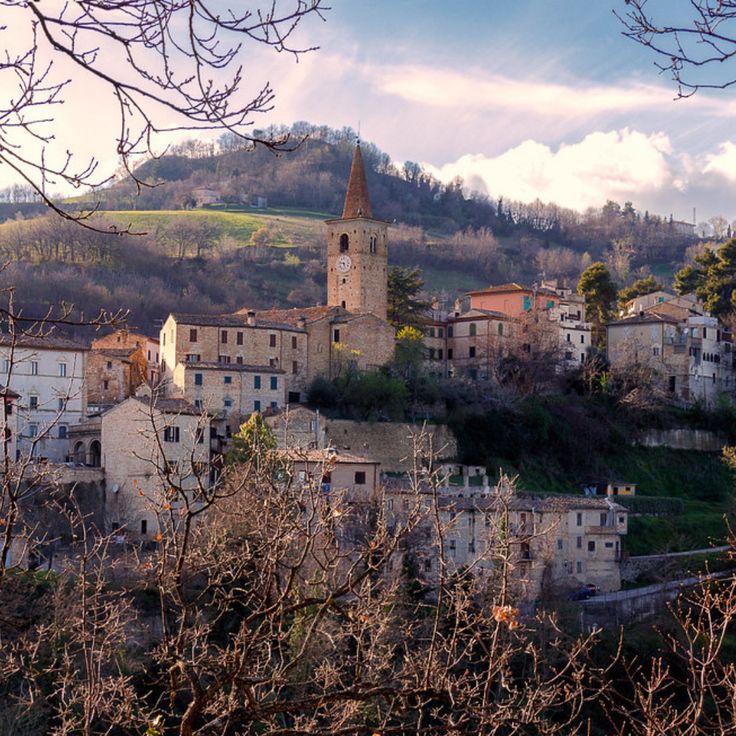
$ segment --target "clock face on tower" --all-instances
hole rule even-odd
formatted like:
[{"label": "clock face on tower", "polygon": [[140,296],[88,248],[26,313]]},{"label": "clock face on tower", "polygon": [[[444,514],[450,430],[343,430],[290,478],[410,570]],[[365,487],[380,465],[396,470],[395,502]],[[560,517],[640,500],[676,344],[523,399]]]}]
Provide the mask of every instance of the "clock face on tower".
[{"label": "clock face on tower", "polygon": [[341,273],[345,273],[349,271],[351,266],[351,259],[349,255],[342,254],[336,261],[335,267],[337,271]]}]

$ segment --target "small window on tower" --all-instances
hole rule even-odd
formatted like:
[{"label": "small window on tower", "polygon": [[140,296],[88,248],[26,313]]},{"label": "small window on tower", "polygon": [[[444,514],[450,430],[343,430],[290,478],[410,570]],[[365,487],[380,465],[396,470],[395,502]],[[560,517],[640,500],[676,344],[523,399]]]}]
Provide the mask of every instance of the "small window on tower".
[{"label": "small window on tower", "polygon": [[343,253],[349,251],[349,238],[347,234],[342,234],[340,237],[340,252]]},{"label": "small window on tower", "polygon": [[377,249],[377,240],[376,236],[371,236],[370,239],[370,253],[376,253]]}]

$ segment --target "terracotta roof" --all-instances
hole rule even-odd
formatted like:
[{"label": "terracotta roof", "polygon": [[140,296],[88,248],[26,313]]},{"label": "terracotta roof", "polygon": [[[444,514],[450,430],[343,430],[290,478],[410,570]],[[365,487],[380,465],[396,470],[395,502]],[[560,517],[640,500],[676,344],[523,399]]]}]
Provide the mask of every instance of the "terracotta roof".
[{"label": "terracotta roof", "polygon": [[640,324],[659,324],[663,323],[670,324],[679,324],[681,321],[669,315],[664,315],[648,311],[640,314],[628,317],[607,323],[606,326],[622,326]]},{"label": "terracotta roof", "polygon": [[296,331],[293,325],[285,322],[276,322],[263,319],[257,317],[255,325],[248,325],[247,320],[247,308],[232,314],[209,315],[195,314],[171,313],[171,316],[180,324],[202,326],[215,326],[219,327],[269,329]]},{"label": "terracotta roof", "polygon": [[[476,295],[494,293],[525,292],[531,292],[533,287],[526,287],[514,282],[504,284],[495,286],[490,286],[486,288],[475,290],[467,293],[467,295]],[[543,287],[539,287],[535,290],[537,294],[553,296],[560,298],[557,292]]]},{"label": "terracotta roof", "polygon": [[[184,398],[155,398],[154,403],[154,408],[164,413],[171,414],[193,415],[198,416],[203,414],[202,410],[197,408]],[[147,407],[152,403],[149,397],[139,397],[135,396],[129,398]]]},{"label": "terracotta roof", "polygon": [[357,144],[354,152],[343,211],[341,219],[362,218],[372,218],[372,209],[367,186],[364,162],[359,144]]},{"label": "terracotta roof", "polygon": [[314,449],[310,450],[286,449],[284,453],[286,457],[295,462],[303,461],[308,462],[331,464],[351,463],[352,464],[364,464],[379,465],[379,461],[352,454],[341,450],[337,451],[330,449],[318,450]]},{"label": "terracotta roof", "polygon": [[[296,326],[301,318],[305,319],[307,323],[317,321],[331,316],[335,316],[342,312],[342,308],[334,306],[319,305],[310,307],[285,309],[281,309],[261,310],[256,312],[257,317],[257,321],[261,319],[281,322],[292,326]],[[239,315],[248,313],[246,311],[255,311],[244,308],[235,313]]]},{"label": "terracotta roof", "polygon": [[[15,346],[25,348],[68,350],[86,351],[90,349],[85,345],[65,337],[53,335],[38,337],[17,336]],[[12,346],[12,336],[5,334],[0,334],[0,346]]]}]

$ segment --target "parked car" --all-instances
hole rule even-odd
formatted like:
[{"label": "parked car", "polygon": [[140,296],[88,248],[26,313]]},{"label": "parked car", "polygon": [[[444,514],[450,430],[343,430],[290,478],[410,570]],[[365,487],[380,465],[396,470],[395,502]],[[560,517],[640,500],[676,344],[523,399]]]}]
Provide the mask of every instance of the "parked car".
[{"label": "parked car", "polygon": [[600,592],[599,588],[594,584],[585,584],[585,585],[570,592],[568,596],[568,600],[575,601],[579,601],[586,600],[596,595]]}]

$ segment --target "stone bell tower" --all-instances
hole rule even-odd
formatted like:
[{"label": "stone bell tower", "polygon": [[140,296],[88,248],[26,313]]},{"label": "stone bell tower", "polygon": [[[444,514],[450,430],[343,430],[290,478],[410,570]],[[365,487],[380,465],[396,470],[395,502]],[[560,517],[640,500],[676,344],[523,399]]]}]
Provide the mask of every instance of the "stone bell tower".
[{"label": "stone bell tower", "polygon": [[341,218],[328,220],[327,267],[327,303],[331,306],[340,306],[355,313],[371,313],[386,321],[387,315],[387,223],[373,219],[361,149],[357,143],[354,153],[343,211]]}]

